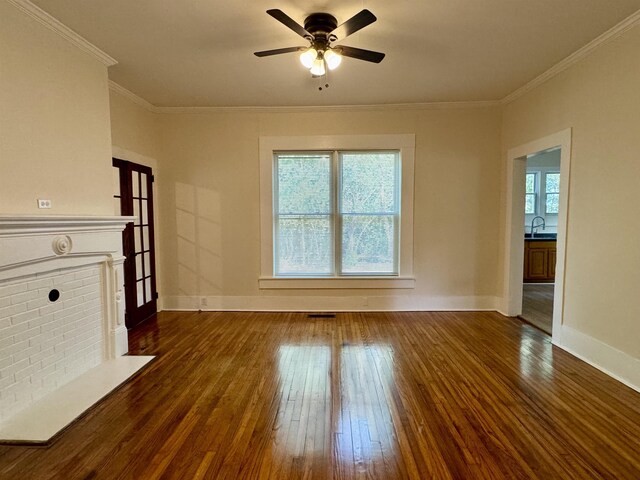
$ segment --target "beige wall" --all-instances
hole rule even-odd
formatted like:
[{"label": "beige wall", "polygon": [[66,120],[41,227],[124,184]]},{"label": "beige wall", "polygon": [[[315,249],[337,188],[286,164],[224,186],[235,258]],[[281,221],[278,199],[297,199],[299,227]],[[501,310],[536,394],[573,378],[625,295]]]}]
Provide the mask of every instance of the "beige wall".
[{"label": "beige wall", "polygon": [[[111,121],[112,155],[116,158],[151,167],[154,175],[155,181],[153,185],[154,209],[154,224],[156,232],[155,241],[156,255],[160,255],[161,243],[158,233],[162,231],[163,220],[158,210],[158,190],[163,178],[157,160],[161,144],[159,134],[157,115],[134,103],[114,90],[109,90]],[[163,307],[162,270],[162,264],[157,256],[156,267],[157,290],[160,295],[159,304],[159,310]],[[112,167],[113,191],[119,191],[119,179],[118,170]],[[120,202],[115,199],[113,214],[120,214]]]},{"label": "beige wall", "polygon": [[[161,260],[164,272],[162,282],[164,294],[170,296],[262,296],[328,295],[409,296],[419,300],[424,308],[492,308],[496,289],[496,266],[498,251],[500,144],[500,113],[498,108],[440,109],[313,113],[275,113],[165,114],[160,117],[162,145],[160,164],[163,179],[159,192],[163,226]],[[371,134],[416,133],[414,252],[415,290],[391,291],[259,291],[258,284],[260,265],[259,170],[259,139],[260,135]]]},{"label": "beige wall", "polygon": [[[82,51],[6,2],[0,3],[0,213],[15,214],[84,214],[103,215],[112,213],[111,186],[111,150],[109,104],[107,85],[107,69],[99,61]],[[54,207],[49,210],[37,210],[36,198],[50,199]]]},{"label": "beige wall", "polygon": [[122,150],[134,152],[138,155],[153,159],[157,159],[160,149],[160,142],[157,115],[134,103],[114,90],[109,90],[111,121],[111,136],[112,144]]},{"label": "beige wall", "polygon": [[640,27],[636,27],[624,35],[607,44],[557,77],[504,108],[503,138],[505,150],[571,127],[573,132],[566,262],[566,292],[564,321],[566,325],[636,358],[640,358],[640,305],[637,301],[640,282],[640,71]]}]

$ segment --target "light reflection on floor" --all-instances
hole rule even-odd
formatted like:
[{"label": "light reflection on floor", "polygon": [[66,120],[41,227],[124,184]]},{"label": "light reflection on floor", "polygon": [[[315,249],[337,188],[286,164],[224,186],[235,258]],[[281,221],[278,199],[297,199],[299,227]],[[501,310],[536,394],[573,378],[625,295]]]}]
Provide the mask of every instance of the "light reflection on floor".
[{"label": "light reflection on floor", "polygon": [[386,455],[391,455],[395,446],[392,417],[389,398],[393,381],[393,349],[387,345],[369,345],[367,346],[342,346],[340,354],[340,407],[336,422],[336,441],[334,450],[340,462],[346,465],[353,465],[358,472],[373,471],[372,464]]},{"label": "light reflection on floor", "polygon": [[[396,443],[393,425],[390,395],[394,380],[393,364],[394,360],[393,350],[389,344],[358,346],[344,345],[335,347],[335,352],[327,345],[280,345],[278,352],[278,365],[281,393],[273,448],[281,454],[293,457],[309,456],[329,458],[333,450],[334,460],[362,472],[371,468],[386,455],[393,456]],[[335,432],[331,443],[331,431]]]},{"label": "light reflection on floor", "polygon": [[520,342],[519,351],[520,373],[522,377],[529,379],[534,379],[538,381],[551,380],[554,374],[553,361],[553,354],[551,342],[540,342],[539,338],[534,338],[524,334]]}]

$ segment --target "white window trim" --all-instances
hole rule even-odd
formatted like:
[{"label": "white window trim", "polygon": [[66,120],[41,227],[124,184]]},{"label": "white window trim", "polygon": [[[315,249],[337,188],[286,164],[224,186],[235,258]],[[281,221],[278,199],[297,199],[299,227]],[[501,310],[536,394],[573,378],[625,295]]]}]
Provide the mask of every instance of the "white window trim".
[{"label": "white window trim", "polygon": [[[261,244],[261,267],[259,281],[259,288],[264,289],[376,288],[414,288],[415,282],[413,275],[413,218],[415,134],[393,134],[389,135],[337,135],[315,136],[260,136],[260,200]],[[274,277],[273,212],[273,181],[274,151],[307,151],[309,150],[399,150],[401,157],[401,199],[400,234],[398,276],[284,277]]]}]

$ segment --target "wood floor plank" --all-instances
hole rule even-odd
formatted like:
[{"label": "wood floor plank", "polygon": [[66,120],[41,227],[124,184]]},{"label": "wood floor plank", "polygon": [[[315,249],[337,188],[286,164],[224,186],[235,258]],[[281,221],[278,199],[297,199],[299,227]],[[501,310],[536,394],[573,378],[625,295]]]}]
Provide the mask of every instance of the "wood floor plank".
[{"label": "wood floor plank", "polygon": [[156,361],[78,420],[48,448],[0,446],[0,478],[5,479],[268,479],[512,479],[640,479],[640,395],[551,344],[549,336],[526,324],[491,312],[338,313],[335,318],[309,318],[305,313],[206,313],[168,312],[130,332],[131,353],[158,355]]},{"label": "wood floor plank", "polygon": [[521,318],[549,334],[553,333],[552,332],[553,305],[555,284],[540,284],[524,283],[523,288],[522,311]]}]

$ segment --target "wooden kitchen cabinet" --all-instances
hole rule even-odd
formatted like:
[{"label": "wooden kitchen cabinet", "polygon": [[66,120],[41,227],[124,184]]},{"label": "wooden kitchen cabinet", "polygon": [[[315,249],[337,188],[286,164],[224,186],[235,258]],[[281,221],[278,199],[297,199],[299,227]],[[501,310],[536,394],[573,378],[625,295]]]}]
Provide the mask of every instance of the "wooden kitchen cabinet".
[{"label": "wooden kitchen cabinet", "polygon": [[524,283],[553,283],[555,279],[556,249],[556,241],[542,240],[525,240],[524,257]]}]

